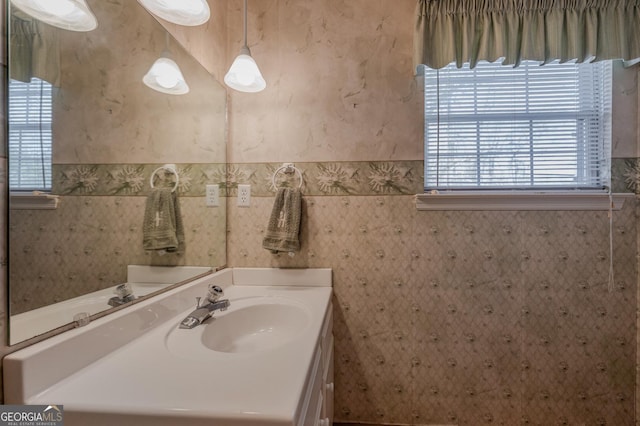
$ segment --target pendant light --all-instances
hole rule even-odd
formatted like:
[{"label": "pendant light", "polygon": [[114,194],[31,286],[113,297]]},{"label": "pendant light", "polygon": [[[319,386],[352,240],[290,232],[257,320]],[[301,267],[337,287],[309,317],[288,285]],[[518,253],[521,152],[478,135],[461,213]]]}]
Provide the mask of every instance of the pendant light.
[{"label": "pendant light", "polygon": [[252,57],[247,42],[247,0],[244,0],[244,44],[241,49],[239,54],[235,59],[224,78],[225,84],[231,88],[243,92],[251,92],[249,93],[259,92],[265,89],[266,83],[255,61]]},{"label": "pendant light", "polygon": [[206,23],[210,17],[210,9],[207,0],[137,0],[143,7],[153,14],[165,20],[179,25],[188,26],[196,26]]},{"label": "pendant light", "polygon": [[50,25],[67,30],[83,32],[90,31],[98,27],[97,19],[90,9],[85,0],[11,0],[11,4],[30,16]]},{"label": "pendant light", "polygon": [[171,59],[168,47],[168,33],[166,33],[165,48],[158,59],[157,59],[143,78],[143,83],[149,87],[159,92],[167,94],[178,95],[189,93],[189,88],[179,67],[176,62]]}]

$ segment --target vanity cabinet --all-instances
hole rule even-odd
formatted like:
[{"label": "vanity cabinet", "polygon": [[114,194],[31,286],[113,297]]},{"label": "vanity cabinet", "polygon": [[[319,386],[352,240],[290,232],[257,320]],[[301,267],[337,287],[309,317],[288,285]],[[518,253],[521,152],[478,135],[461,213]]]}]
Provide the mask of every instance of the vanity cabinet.
[{"label": "vanity cabinet", "polygon": [[334,339],[332,330],[333,322],[333,313],[332,304],[329,304],[324,320],[321,334],[316,347],[314,357],[307,381],[304,404],[302,414],[299,418],[298,426],[329,426],[333,424],[334,378],[334,354],[333,345]]}]

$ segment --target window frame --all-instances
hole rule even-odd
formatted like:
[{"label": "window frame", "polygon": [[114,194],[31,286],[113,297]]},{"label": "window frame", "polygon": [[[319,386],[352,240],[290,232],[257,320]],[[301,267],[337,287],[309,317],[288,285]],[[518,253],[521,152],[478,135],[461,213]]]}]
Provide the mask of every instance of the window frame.
[{"label": "window frame", "polygon": [[[8,186],[11,193],[50,193],[52,189],[52,155],[53,133],[52,123],[53,119],[53,85],[43,80],[33,78],[30,83],[10,79],[8,91],[9,95],[8,106],[7,128],[8,151],[7,155],[8,161]],[[28,136],[24,141],[22,132],[28,133],[39,134],[39,150],[33,158],[40,156],[40,166],[43,173],[42,185],[27,185],[13,186],[11,177],[16,174],[20,182],[23,173],[19,170],[13,173],[13,163],[23,161],[20,153],[14,155],[14,150],[19,152],[37,147],[38,143],[29,143]],[[23,85],[22,108],[19,112],[15,108],[11,108],[12,103],[11,98],[13,84]],[[49,100],[49,104],[44,106],[31,103],[37,96],[30,96],[30,85],[40,85],[39,98],[41,103],[44,99]],[[12,138],[14,129],[17,133],[17,139]],[[33,120],[36,115],[40,115],[38,120]],[[38,164],[36,159],[32,164]],[[28,155],[26,163],[29,164]],[[35,115],[32,111],[36,110]]]},{"label": "window frame", "polygon": [[[48,210],[58,208],[59,196],[51,194],[53,183],[53,172],[52,155],[53,133],[52,123],[53,119],[53,85],[43,80],[37,79],[32,79],[31,83],[19,82],[17,83],[30,84],[49,85],[46,89],[48,98],[52,101],[47,107],[49,119],[44,126],[44,130],[48,132],[49,136],[47,141],[49,154],[48,158],[49,162],[48,167],[49,174],[44,179],[45,185],[48,179],[49,186],[26,186],[17,188],[11,186],[12,147],[11,130],[16,127],[20,130],[43,130],[42,122],[34,123],[29,123],[27,117],[29,108],[28,101],[25,101],[25,110],[23,114],[23,123],[12,122],[11,117],[11,101],[9,95],[7,102],[7,130],[6,134],[7,140],[7,187],[9,191],[10,201],[9,205],[11,210]],[[10,92],[11,79],[6,91]],[[20,140],[17,145],[22,145]],[[42,89],[40,97],[42,99]],[[42,111],[41,107],[37,108]]]},{"label": "window frame", "polygon": [[[605,160],[608,176],[607,186],[603,189],[573,189],[548,187],[510,188],[490,188],[428,189],[426,179],[427,152],[426,145],[426,139],[423,140],[425,167],[425,193],[416,195],[416,205],[419,210],[612,210],[618,210],[622,207],[626,199],[634,194],[610,194],[611,150],[610,136],[607,156]],[[417,78],[417,83],[423,90],[425,82],[424,69],[420,66]],[[610,78],[605,89],[611,90],[612,64],[608,64]],[[606,131],[611,132],[611,116],[605,125]],[[423,116],[426,125],[427,117],[423,109]],[[610,103],[612,99],[612,94],[608,93]]]}]

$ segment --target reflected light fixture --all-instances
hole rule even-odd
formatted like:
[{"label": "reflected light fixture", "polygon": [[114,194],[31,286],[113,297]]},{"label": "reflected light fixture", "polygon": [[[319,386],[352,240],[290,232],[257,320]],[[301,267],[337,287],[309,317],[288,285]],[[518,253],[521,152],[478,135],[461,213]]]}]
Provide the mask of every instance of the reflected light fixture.
[{"label": "reflected light fixture", "polygon": [[[149,87],[159,92],[167,94],[178,95],[189,93],[189,87],[185,80],[183,75],[177,63],[170,58],[170,53],[167,46],[143,78],[143,83]],[[166,47],[168,44],[168,32],[166,35]]]},{"label": "reflected light fixture", "polygon": [[67,30],[83,32],[90,31],[98,27],[97,19],[90,9],[85,0],[11,0],[11,4],[29,15],[43,22],[56,27]]},{"label": "reflected light fixture", "polygon": [[179,25],[188,26],[196,26],[206,23],[210,17],[210,9],[207,0],[137,0],[143,7],[153,14],[165,20]]},{"label": "reflected light fixture", "polygon": [[252,57],[247,42],[247,0],[244,0],[244,44],[241,49],[239,54],[235,59],[224,78],[225,84],[231,88],[239,91],[253,93],[263,91],[266,87],[266,83],[255,61]]}]

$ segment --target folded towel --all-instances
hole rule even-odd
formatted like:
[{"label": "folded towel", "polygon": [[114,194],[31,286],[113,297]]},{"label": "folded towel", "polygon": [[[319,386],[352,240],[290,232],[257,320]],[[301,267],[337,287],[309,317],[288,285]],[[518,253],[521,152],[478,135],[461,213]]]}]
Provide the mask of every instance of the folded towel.
[{"label": "folded towel", "polygon": [[284,252],[288,252],[292,254],[300,249],[299,234],[301,218],[301,194],[300,189],[280,188],[277,193],[265,236],[263,239],[263,248],[272,251],[273,253]]},{"label": "folded towel", "polygon": [[178,199],[175,193],[168,188],[154,188],[148,196],[146,203],[143,227],[143,249],[156,251],[160,254],[167,252],[176,252],[181,251],[184,247],[184,229]]}]

